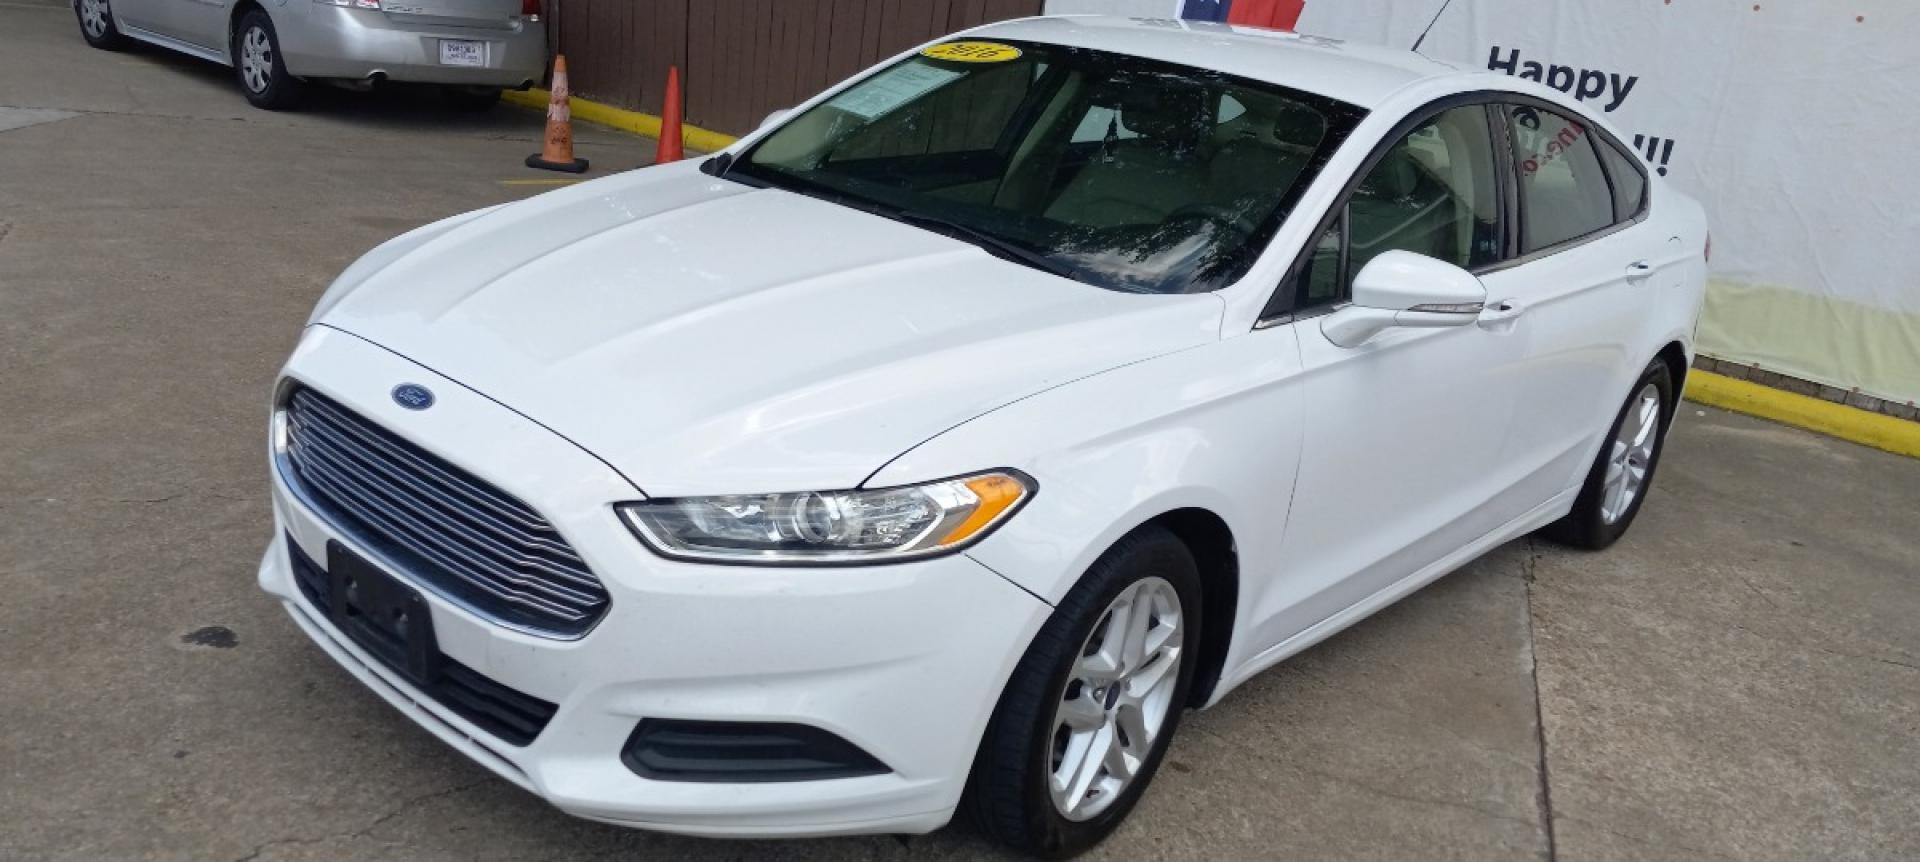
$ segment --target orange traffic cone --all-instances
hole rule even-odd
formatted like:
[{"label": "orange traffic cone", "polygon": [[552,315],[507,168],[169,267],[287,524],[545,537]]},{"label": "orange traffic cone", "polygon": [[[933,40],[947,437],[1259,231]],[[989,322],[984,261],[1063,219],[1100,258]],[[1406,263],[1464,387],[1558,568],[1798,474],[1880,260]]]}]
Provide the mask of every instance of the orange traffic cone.
[{"label": "orange traffic cone", "polygon": [[574,157],[566,66],[564,56],[556,55],[553,68],[550,103],[548,108],[542,152],[527,157],[525,164],[531,168],[577,173],[588,170],[588,161]]},{"label": "orange traffic cone", "polygon": [[664,98],[661,131],[656,150],[655,165],[684,159],[682,142],[682,98],[678,69],[676,65],[670,67]]}]

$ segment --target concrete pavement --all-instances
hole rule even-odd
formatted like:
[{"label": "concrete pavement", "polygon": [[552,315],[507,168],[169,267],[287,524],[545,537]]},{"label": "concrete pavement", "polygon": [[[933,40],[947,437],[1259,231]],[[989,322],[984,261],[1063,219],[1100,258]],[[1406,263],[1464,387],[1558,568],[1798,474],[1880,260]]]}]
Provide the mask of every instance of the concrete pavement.
[{"label": "concrete pavement", "polygon": [[[269,535],[263,412],[275,371],[321,289],[352,258],[399,231],[459,211],[538,192],[519,160],[538,146],[539,116],[507,107],[475,117],[417,94],[323,94],[307,112],[269,115],[246,106],[223,69],[149,50],[117,55],[87,49],[65,8],[0,1],[0,624],[0,859],[590,859],[973,859],[994,853],[964,826],[923,837],[733,843],[663,837],[576,821],[463,760],[336,669],[253,585],[253,567]],[[1920,464],[1758,421],[1687,407],[1641,521],[1618,547],[1598,555],[1517,541],[1258,679],[1185,725],[1158,780],[1129,823],[1095,858],[1888,859],[1920,857]],[[650,142],[582,128],[580,150],[600,168],[629,168],[651,155]]]}]

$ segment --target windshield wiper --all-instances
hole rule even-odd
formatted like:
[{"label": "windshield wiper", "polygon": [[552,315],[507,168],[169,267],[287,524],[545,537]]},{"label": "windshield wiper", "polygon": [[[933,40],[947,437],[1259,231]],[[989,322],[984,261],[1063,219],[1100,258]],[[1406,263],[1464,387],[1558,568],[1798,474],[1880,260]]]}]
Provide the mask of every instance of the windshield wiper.
[{"label": "windshield wiper", "polygon": [[1053,275],[1077,281],[1081,280],[1077,268],[1038,252],[967,225],[928,215],[893,207],[883,207],[871,210],[877,214],[970,243],[1000,258],[1034,268]]}]

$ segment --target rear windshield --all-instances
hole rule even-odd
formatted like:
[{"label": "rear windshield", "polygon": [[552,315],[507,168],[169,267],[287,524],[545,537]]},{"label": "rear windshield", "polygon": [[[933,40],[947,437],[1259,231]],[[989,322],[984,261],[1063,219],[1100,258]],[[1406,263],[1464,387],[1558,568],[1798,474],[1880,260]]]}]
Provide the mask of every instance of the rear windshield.
[{"label": "rear windshield", "polygon": [[948,60],[918,53],[791,119],[727,168],[724,176],[831,200],[963,239],[1010,260],[1100,287],[1133,292],[1174,293],[1216,290],[1243,275],[1303,191],[1364,112],[1356,107],[1276,85],[1121,54],[1024,42],[993,42],[931,52],[968,58]]}]

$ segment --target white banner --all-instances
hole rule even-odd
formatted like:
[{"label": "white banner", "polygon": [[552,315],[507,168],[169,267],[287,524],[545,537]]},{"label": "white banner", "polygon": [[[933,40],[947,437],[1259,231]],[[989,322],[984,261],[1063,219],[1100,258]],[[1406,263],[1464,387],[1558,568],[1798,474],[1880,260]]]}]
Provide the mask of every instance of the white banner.
[{"label": "white banner", "polygon": [[1730,0],[1560,0],[1455,0],[1434,20],[1442,1],[1308,0],[1299,28],[1302,32],[1408,47],[1433,20],[1421,52],[1440,59],[1537,79],[1575,95],[1607,116],[1659,171],[1706,206],[1711,224],[1713,282],[1699,336],[1702,352],[1900,401],[1920,400],[1920,175],[1909,156],[1920,132],[1920,4],[1899,0],[1857,0],[1849,4]]},{"label": "white banner", "polygon": [[[1442,0],[1307,0],[1297,28],[1304,33],[1409,48],[1432,21],[1420,51],[1436,59],[1537,79],[1579,98],[1609,119],[1652,166],[1706,206],[1711,225],[1713,278],[1698,345],[1708,354],[1898,401],[1920,401],[1920,171],[1911,157],[1920,135],[1920,4],[1908,0],[1853,0],[1850,4],[1737,0],[1453,0],[1441,12]],[[1095,11],[1172,16],[1180,6],[1167,0],[1049,0],[1048,11]]]}]

